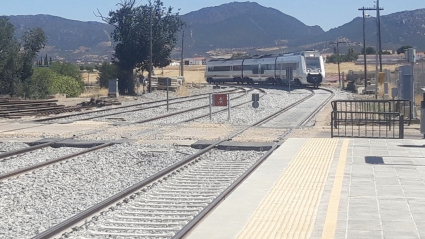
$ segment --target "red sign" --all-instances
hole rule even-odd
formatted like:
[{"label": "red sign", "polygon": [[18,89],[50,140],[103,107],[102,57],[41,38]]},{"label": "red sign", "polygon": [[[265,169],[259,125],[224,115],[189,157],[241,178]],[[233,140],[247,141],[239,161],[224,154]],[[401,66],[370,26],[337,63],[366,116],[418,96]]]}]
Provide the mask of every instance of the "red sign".
[{"label": "red sign", "polygon": [[216,106],[227,106],[227,94],[214,94],[213,97],[213,105]]}]

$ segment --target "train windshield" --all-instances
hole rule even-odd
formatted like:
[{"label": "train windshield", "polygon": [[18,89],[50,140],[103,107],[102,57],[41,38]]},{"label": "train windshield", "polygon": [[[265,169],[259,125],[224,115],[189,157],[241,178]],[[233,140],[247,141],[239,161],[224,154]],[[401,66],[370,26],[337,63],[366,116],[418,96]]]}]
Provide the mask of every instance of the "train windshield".
[{"label": "train windshield", "polygon": [[321,69],[320,62],[320,58],[318,57],[308,57],[304,58],[306,59],[306,65],[307,69],[314,70],[319,70]]}]

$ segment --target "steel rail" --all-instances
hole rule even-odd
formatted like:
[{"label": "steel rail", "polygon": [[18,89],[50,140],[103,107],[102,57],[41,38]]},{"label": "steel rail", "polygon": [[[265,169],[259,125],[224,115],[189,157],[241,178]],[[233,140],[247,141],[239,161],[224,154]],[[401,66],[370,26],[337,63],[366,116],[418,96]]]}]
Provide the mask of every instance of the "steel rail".
[{"label": "steel rail", "polygon": [[[185,123],[189,122],[206,117],[207,117],[211,114],[203,114],[205,115],[198,116],[187,120],[181,121],[181,123]],[[232,104],[230,108],[234,108],[253,102],[251,101],[247,101],[239,104],[233,105]],[[261,98],[264,97],[267,93],[263,90],[260,88],[256,90],[258,90],[262,93],[265,93],[259,97]],[[227,109],[224,109],[220,110],[217,111],[211,113],[214,114],[215,114],[227,111]]]},{"label": "steel rail", "polygon": [[33,146],[22,149],[15,150],[13,151],[7,152],[0,154],[0,159],[6,158],[12,156],[21,154],[33,151],[39,149],[47,147],[61,140],[56,140],[58,141],[54,141],[46,143]]},{"label": "steel rail", "polygon": [[335,93],[331,90],[323,88],[319,88],[332,94],[324,101],[312,112],[309,115],[304,121],[297,125],[297,128],[302,126],[306,124],[313,119],[313,117],[317,115],[329,102],[335,95]]},{"label": "steel rail", "polygon": [[[139,124],[153,121],[166,118],[177,115],[189,112],[198,110],[209,107],[209,105],[203,105],[205,106],[201,106],[180,111],[172,113],[165,115],[163,115],[147,119],[129,123],[123,124],[121,125],[126,125]],[[249,92],[253,90],[253,89],[248,90],[250,91],[246,91],[244,95],[238,96],[232,99],[238,99],[244,96]]]},{"label": "steel rail", "polygon": [[[59,234],[65,231],[70,228],[74,225],[89,217],[94,215],[100,211],[132,194],[137,191],[162,178],[168,174],[187,164],[191,162],[200,156],[206,153],[222,143],[230,140],[250,128],[268,121],[263,119],[242,129],[211,145],[188,157],[170,166],[132,186],[89,208],[56,225],[37,235],[31,238],[34,239],[47,239]],[[284,108],[287,110],[299,104],[298,102],[294,102],[292,107],[289,106]],[[280,114],[273,114],[265,118],[273,117],[273,118]],[[300,103],[307,99],[302,98]],[[310,95],[305,98],[310,98],[313,94]],[[280,110],[279,112],[281,113],[286,110]]]},{"label": "steel rail", "polygon": [[[159,100],[146,102],[125,106],[122,106],[111,108],[94,111],[84,112],[75,114],[58,116],[41,119],[33,120],[29,122],[43,122],[53,120],[61,119],[69,117],[77,116],[94,113],[109,111],[119,109],[133,107],[137,106],[146,105],[163,102],[167,101],[165,100],[167,99],[163,100]],[[206,93],[204,94],[200,94],[189,96],[180,97],[172,98],[168,99],[173,101],[176,100],[189,98],[207,95],[210,93]],[[222,91],[225,92],[230,92],[237,91],[239,88],[227,91]]]},{"label": "steel rail", "polygon": [[11,177],[15,176],[43,167],[63,161],[72,158],[91,152],[110,146],[114,144],[115,143],[105,143],[100,145],[99,145],[77,153],[68,155],[62,157],[47,161],[38,163],[30,166],[19,169],[0,175],[0,181],[7,179]]}]

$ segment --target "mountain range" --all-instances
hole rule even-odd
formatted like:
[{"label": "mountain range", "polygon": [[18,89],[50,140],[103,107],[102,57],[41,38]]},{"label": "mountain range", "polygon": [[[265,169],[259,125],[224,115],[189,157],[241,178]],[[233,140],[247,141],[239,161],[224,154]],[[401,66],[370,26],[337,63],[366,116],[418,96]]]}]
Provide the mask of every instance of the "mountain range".
[{"label": "mountain range", "polygon": [[[348,44],[340,44],[346,47],[354,47],[356,51],[360,51],[362,39],[362,18],[356,18],[340,27],[334,28],[326,32],[319,26],[308,26],[297,19],[275,9],[265,7],[253,2],[234,2],[218,6],[205,8],[180,16],[186,24],[184,28],[184,51],[186,57],[215,55],[239,52],[254,54],[264,54],[293,51],[305,49],[315,49],[324,52],[332,52],[333,46],[328,42],[342,39]],[[20,37],[26,28],[41,27],[46,33],[48,40],[47,46],[39,55],[51,55],[54,59],[85,63],[96,63],[110,60],[113,53],[113,44],[110,37],[113,27],[107,24],[98,22],[87,22],[65,19],[60,17],[47,15],[23,15],[19,16],[7,16],[16,29],[16,37]],[[381,16],[381,32],[383,49],[396,49],[403,45],[409,45],[416,47],[418,51],[425,51],[425,8],[411,11],[405,11]],[[366,18],[367,46],[376,46],[376,27],[375,18]],[[177,57],[181,49],[177,47],[174,55]],[[176,46],[182,46],[180,41]]]}]

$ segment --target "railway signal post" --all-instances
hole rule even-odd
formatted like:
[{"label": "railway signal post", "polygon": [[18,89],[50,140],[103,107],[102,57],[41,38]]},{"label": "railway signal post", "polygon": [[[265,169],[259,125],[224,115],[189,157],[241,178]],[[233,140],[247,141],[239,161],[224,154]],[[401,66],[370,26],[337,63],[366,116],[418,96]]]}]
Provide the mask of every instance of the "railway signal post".
[{"label": "railway signal post", "polygon": [[[213,99],[212,106],[227,106],[228,110],[228,120],[230,120],[230,94],[213,94],[212,97]],[[211,103],[211,99],[210,101],[210,119],[212,119],[212,114]]]},{"label": "railway signal post", "polygon": [[254,108],[258,108],[259,106],[259,101],[258,103],[259,99],[259,94],[252,94],[252,102],[253,100],[252,107]]}]

